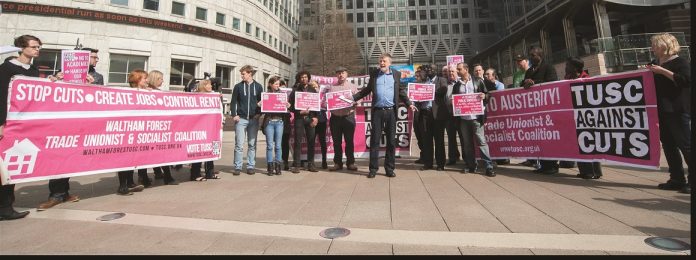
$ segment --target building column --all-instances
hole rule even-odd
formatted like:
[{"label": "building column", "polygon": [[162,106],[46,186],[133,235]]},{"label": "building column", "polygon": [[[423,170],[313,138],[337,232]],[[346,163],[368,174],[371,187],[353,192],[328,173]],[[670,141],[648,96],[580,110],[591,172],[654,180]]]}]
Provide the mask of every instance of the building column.
[{"label": "building column", "polygon": [[592,5],[598,38],[604,38],[611,37],[611,29],[607,12],[606,7],[606,3],[602,0],[597,0]]},{"label": "building column", "polygon": [[541,28],[539,32],[540,42],[540,46],[542,49],[544,53],[544,55],[543,59],[546,60],[551,60],[551,56],[552,52],[549,40],[548,30],[545,28]]},{"label": "building column", "polygon": [[567,16],[562,19],[563,25],[564,35],[567,52],[569,56],[573,57],[578,55],[577,42],[574,25],[573,18],[572,16]]}]

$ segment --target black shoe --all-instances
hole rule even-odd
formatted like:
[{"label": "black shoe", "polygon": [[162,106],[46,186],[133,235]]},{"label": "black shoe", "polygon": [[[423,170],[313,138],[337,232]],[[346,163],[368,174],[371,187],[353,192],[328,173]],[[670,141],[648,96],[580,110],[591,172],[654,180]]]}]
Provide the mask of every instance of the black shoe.
[{"label": "black shoe", "polygon": [[542,169],[540,173],[540,174],[547,175],[551,175],[559,173],[559,169],[555,168],[551,168],[553,169]]},{"label": "black shoe", "polygon": [[144,190],[144,186],[143,185],[139,185],[131,184],[132,185],[128,185],[128,191],[131,192],[140,192]]},{"label": "black shoe", "polygon": [[496,175],[496,174],[492,168],[487,168],[489,169],[486,169],[485,175],[489,177],[495,177]]},{"label": "black shoe", "polygon": [[286,171],[290,170],[289,164],[290,163],[286,161],[284,162],[283,163],[283,170],[287,170]]},{"label": "black shoe", "polygon": [[532,172],[537,174],[541,174],[544,170],[540,168],[533,170]]},{"label": "black shoe", "polygon": [[117,190],[117,194],[120,195],[133,195],[133,192],[128,189],[127,187],[122,187],[124,188],[120,188]]},{"label": "black shoe", "polygon": [[[159,173],[155,172],[154,175],[154,179],[158,180],[159,179],[163,179],[164,177],[162,173]],[[168,167],[167,165],[166,167]]]},{"label": "black shoe", "polygon": [[322,165],[321,168],[324,169],[328,169],[328,165],[326,161],[322,161]]},{"label": "black shoe", "polygon": [[315,166],[314,163],[308,163],[307,170],[311,172],[318,172],[318,171]]},{"label": "black shoe", "polygon": [[455,165],[456,163],[456,161],[449,161],[445,164],[449,166],[451,165]]},{"label": "black shoe", "polygon": [[253,168],[248,168],[246,172],[248,175],[254,175],[255,173],[255,169]]},{"label": "black shoe", "polygon": [[300,172],[299,167],[295,166],[294,165],[291,169],[291,172],[295,174],[298,174]]},{"label": "black shoe", "polygon": [[341,164],[337,164],[335,163],[333,167],[329,168],[329,171],[338,171],[343,169],[343,165]]},{"label": "black shoe", "polygon": [[418,170],[424,171],[428,170],[432,170],[434,168],[431,166],[424,166],[422,167]]},{"label": "black shoe", "polygon": [[469,168],[468,171],[468,173],[476,173],[476,168]]},{"label": "black shoe", "polygon": [[11,207],[2,210],[3,212],[4,213],[0,214],[0,221],[5,220],[11,220],[18,219],[26,217],[29,213],[29,211],[18,212],[16,211]]},{"label": "black shoe", "polygon": [[686,184],[682,189],[677,192],[685,194],[690,194],[691,190],[691,188],[689,184]]},{"label": "black shoe", "polygon": [[148,188],[152,186],[152,182],[150,178],[146,176],[142,177],[142,176],[138,178],[138,182],[146,188]]},{"label": "black shoe", "polygon": [[686,186],[688,187],[687,185],[678,183],[672,181],[668,181],[665,183],[659,184],[658,187],[659,189],[666,190],[673,190],[677,191],[682,189]]},{"label": "black shoe", "polygon": [[282,173],[282,167],[281,162],[276,162],[275,165],[275,175],[281,175]]},{"label": "black shoe", "polygon": [[439,165],[436,169],[436,171],[445,171],[444,167],[440,166]]},{"label": "black shoe", "polygon": [[385,174],[387,175],[386,176],[391,178],[396,177],[396,176],[395,172],[389,172]]},{"label": "black shoe", "polygon": [[235,169],[233,173],[233,175],[237,176],[240,175],[241,171],[241,169]]},{"label": "black shoe", "polygon": [[414,163],[419,164],[424,164],[423,160],[419,159],[418,158],[415,162],[414,160]]},{"label": "black shoe", "polygon": [[583,179],[599,179],[601,176],[602,175],[586,174],[578,174],[575,176]]},{"label": "black shoe", "polygon": [[376,176],[376,172],[372,171],[370,171],[367,176],[367,178],[374,178]]},{"label": "black shoe", "polygon": [[165,185],[178,185],[178,184],[175,179],[171,178],[172,179],[165,179],[164,182]]},{"label": "black shoe", "polygon": [[267,173],[265,173],[269,176],[273,176],[274,174],[275,167],[273,163],[268,163],[267,166]]}]

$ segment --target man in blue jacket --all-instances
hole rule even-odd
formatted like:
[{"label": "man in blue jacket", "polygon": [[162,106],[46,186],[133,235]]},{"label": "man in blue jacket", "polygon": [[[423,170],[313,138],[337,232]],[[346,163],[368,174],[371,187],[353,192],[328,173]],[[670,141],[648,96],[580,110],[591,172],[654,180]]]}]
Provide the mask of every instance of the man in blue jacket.
[{"label": "man in blue jacket", "polygon": [[242,153],[244,140],[246,135],[248,148],[247,155],[247,174],[252,175],[254,174],[256,147],[256,140],[259,127],[258,119],[260,115],[260,108],[257,103],[261,101],[261,95],[264,87],[253,79],[255,71],[250,65],[245,65],[240,70],[242,81],[234,86],[230,106],[231,110],[231,114],[235,123],[235,132],[234,175],[239,175],[242,169],[243,157]]}]

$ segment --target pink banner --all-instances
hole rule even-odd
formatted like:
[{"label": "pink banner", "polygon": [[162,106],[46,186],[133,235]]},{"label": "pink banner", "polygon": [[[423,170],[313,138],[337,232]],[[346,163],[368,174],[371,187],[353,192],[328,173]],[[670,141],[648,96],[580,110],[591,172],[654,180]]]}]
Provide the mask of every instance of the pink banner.
[{"label": "pink banner", "polygon": [[321,103],[320,93],[304,92],[295,92],[295,110],[305,110],[309,109],[311,111],[320,111]]},{"label": "pink banner", "polygon": [[464,62],[464,56],[462,55],[448,55],[450,56],[446,56],[447,64],[448,66],[452,65],[456,66],[459,62],[460,63]]},{"label": "pink banner", "polygon": [[484,112],[483,101],[480,93],[474,93],[470,94],[466,94],[452,95],[452,99],[453,113],[454,116],[482,115]]},{"label": "pink banner", "polygon": [[219,93],[159,92],[126,88],[116,88],[55,82],[37,78],[19,77],[11,81],[8,98],[9,102],[7,121],[4,130],[4,137],[0,142],[2,183],[18,183],[153,167],[157,166],[215,160],[221,157],[222,109]]},{"label": "pink banner", "polygon": [[90,53],[89,51],[73,50],[62,50],[61,54],[62,60],[62,71],[64,75],[63,80],[64,82],[75,83],[86,83],[87,81],[86,77],[89,69]]},{"label": "pink banner", "polygon": [[430,101],[434,100],[435,90],[435,85],[433,84],[411,83],[409,83],[407,87],[407,91],[409,99],[413,102],[416,101]]},{"label": "pink banner", "polygon": [[351,90],[345,90],[343,91],[339,91],[326,93],[327,107],[328,111],[345,108],[351,107],[353,102],[352,99],[352,94]]},{"label": "pink banner", "polygon": [[652,72],[644,70],[583,79],[559,81],[537,85],[528,90],[520,88],[492,92],[488,107],[487,121],[485,125],[485,134],[492,158],[505,158],[509,157],[580,161],[598,161],[647,168],[658,168],[660,159],[660,144],[654,80]]},{"label": "pink banner", "polygon": [[263,92],[262,95],[261,108],[261,112],[265,113],[269,112],[276,113],[287,113],[288,95],[282,92],[280,93],[273,93]]}]

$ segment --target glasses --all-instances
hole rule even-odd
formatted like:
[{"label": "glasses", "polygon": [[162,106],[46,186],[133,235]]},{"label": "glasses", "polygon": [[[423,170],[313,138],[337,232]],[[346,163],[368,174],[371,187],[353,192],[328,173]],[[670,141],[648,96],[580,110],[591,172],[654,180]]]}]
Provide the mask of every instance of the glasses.
[{"label": "glasses", "polygon": [[36,50],[40,50],[41,48],[40,44],[39,46],[29,46],[25,48],[31,48]]},{"label": "glasses", "polygon": [[99,57],[97,56],[90,56],[90,58],[95,58],[93,59],[99,60]]}]

